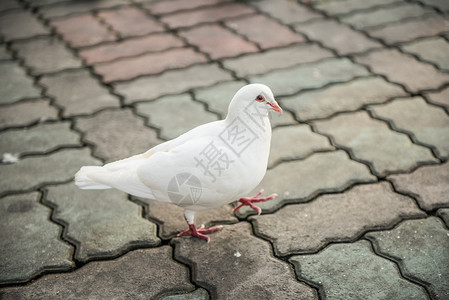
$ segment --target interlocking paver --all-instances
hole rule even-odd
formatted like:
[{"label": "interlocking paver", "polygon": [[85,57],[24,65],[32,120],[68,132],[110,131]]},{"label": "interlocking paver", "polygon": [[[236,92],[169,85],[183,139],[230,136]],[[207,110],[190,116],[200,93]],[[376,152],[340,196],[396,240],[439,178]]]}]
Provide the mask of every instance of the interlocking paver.
[{"label": "interlocking paver", "polygon": [[174,35],[165,33],[159,33],[146,36],[127,39],[119,42],[115,42],[81,50],[78,54],[89,64],[110,61],[117,59],[117,58],[128,57],[139,55],[149,52],[163,51],[171,48],[183,46],[183,42]]},{"label": "interlocking paver", "polygon": [[434,13],[434,10],[420,5],[415,3],[399,2],[398,5],[392,6],[381,7],[377,9],[367,11],[349,15],[340,19],[343,22],[351,25],[357,28],[362,29],[369,29],[367,28],[383,25],[389,23],[398,22],[408,18],[419,17],[429,13]]},{"label": "interlocking paver", "polygon": [[70,146],[75,147],[80,146],[80,138],[78,134],[70,130],[70,122],[57,123],[41,124],[31,128],[17,129],[13,129],[6,131],[0,132],[0,147],[2,154],[6,152],[8,153],[21,154],[19,155],[30,153],[43,153],[51,151],[63,146]]},{"label": "interlocking paver", "polygon": [[[283,204],[304,202],[323,192],[334,192],[343,190],[355,183],[367,183],[376,181],[376,178],[371,174],[366,166],[351,160],[345,152],[341,151],[316,153],[303,160],[280,164],[272,169],[268,170],[263,180],[255,190],[265,189],[264,194],[278,193],[276,199],[256,204],[263,209],[263,212],[273,212],[280,208]],[[253,210],[244,206],[237,214],[243,217],[251,214],[255,214]]]},{"label": "interlocking paver", "polygon": [[22,102],[7,106],[3,106],[0,110],[0,130],[10,127],[16,127],[25,126],[33,124],[37,122],[48,120],[53,120],[57,119],[57,115],[58,113],[56,109],[50,105],[50,101],[47,99],[38,99],[29,101]]},{"label": "interlocking paver", "polygon": [[225,24],[236,31],[240,34],[247,37],[250,41],[255,42],[263,49],[286,46],[296,43],[304,42],[305,38],[301,35],[294,32],[289,28],[280,24],[273,20],[263,15],[252,15],[244,18],[226,21]]},{"label": "interlocking paver", "polygon": [[437,212],[437,216],[438,216],[445,222],[446,226],[448,226],[449,228],[449,209],[447,208],[443,209],[439,209]]},{"label": "interlocking paver", "polygon": [[223,65],[227,68],[235,71],[238,76],[243,77],[249,75],[263,74],[273,70],[291,67],[299,64],[313,62],[321,59],[333,57],[333,55],[330,51],[320,47],[315,44],[301,44],[279,49],[274,49],[269,51],[247,55],[242,57],[226,59],[223,61]]},{"label": "interlocking paver", "polygon": [[330,15],[337,15],[349,13],[358,10],[364,10],[382,5],[386,5],[397,2],[401,2],[401,0],[387,0],[369,1],[347,0],[342,0],[340,1],[318,1],[314,7],[325,12]]},{"label": "interlocking paver", "polygon": [[191,11],[181,12],[162,17],[161,20],[164,23],[168,24],[171,28],[188,27],[203,23],[215,22],[229,18],[231,18],[253,13],[255,12],[255,10],[245,5],[238,3],[231,3],[223,5],[203,8]]},{"label": "interlocking paver", "polygon": [[449,87],[446,87],[440,91],[428,93],[425,94],[426,98],[432,103],[445,107],[448,112],[449,112]]},{"label": "interlocking paver", "polygon": [[418,38],[426,37],[436,35],[444,32],[449,31],[449,27],[448,16],[444,17],[434,14],[418,19],[413,19],[399,23],[386,26],[378,29],[368,30],[369,34],[374,37],[382,39],[389,44],[393,44],[411,41]]},{"label": "interlocking paver", "polygon": [[339,112],[358,110],[367,104],[374,103],[382,103],[396,96],[404,96],[408,95],[401,87],[390,83],[379,77],[367,77],[353,80],[349,82],[335,85],[319,90],[305,92],[295,96],[287,97],[280,99],[281,106],[293,110],[298,119],[305,121],[315,119],[325,118]]},{"label": "interlocking paver", "polygon": [[365,76],[369,74],[365,67],[352,63],[349,59],[343,58],[336,58],[334,59],[328,59],[318,62],[294,67],[287,69],[273,71],[265,75],[254,76],[250,76],[249,79],[251,83],[262,83],[270,86],[274,94],[279,96],[284,95],[289,95],[300,91],[304,89],[319,88],[330,83],[344,82],[359,76]]},{"label": "interlocking paver", "polygon": [[[42,6],[38,11],[46,18],[51,18],[60,17],[76,13],[83,13],[100,9],[104,8],[108,8],[125,4],[129,4],[129,1],[125,0],[97,0],[95,1],[70,1],[62,3],[58,3],[54,5]],[[62,2],[61,0],[57,1],[51,0],[45,0],[41,1],[37,0],[26,0],[31,1],[37,5],[41,5],[48,4],[48,2]]]},{"label": "interlocking paver", "polygon": [[255,1],[250,3],[256,6],[257,8],[266,13],[277,19],[283,23],[292,24],[310,21],[310,20],[318,18],[322,18],[322,15],[313,11],[312,10],[301,5],[299,5],[295,2],[287,0],[274,1],[266,0],[259,1]]},{"label": "interlocking paver", "polygon": [[24,1],[30,5],[30,6],[35,7],[45,6],[46,5],[59,3],[64,2],[68,2],[71,0],[26,0]]},{"label": "interlocking paver", "polygon": [[[386,76],[390,80],[402,84],[409,90],[413,92],[430,89],[435,89],[447,82],[449,82],[449,74],[443,73],[438,70],[434,67],[428,64],[420,62],[413,57],[399,52],[400,51],[389,49],[381,49],[383,50],[374,51],[367,54],[355,57],[355,60],[359,63],[367,65],[376,73]],[[409,75],[413,73],[413,77]]]},{"label": "interlocking paver", "polygon": [[121,60],[94,65],[94,69],[96,73],[102,76],[104,82],[110,82],[122,80],[129,80],[139,76],[156,74],[171,69],[183,68],[198,63],[206,62],[206,57],[202,54],[195,51],[191,48],[174,48],[176,49],[167,50],[163,52],[151,53],[146,54],[136,57],[120,59]]},{"label": "interlocking paver", "polygon": [[286,206],[273,214],[254,217],[253,221],[257,233],[267,237],[273,241],[275,252],[279,255],[283,256],[293,253],[300,253],[315,252],[332,241],[343,241],[350,242],[369,230],[382,228],[387,229],[405,217],[421,217],[426,216],[416,205],[413,199],[394,193],[389,184],[384,182],[375,184],[357,186],[344,193],[321,196],[310,203]]},{"label": "interlocking paver", "polygon": [[[307,125],[298,125],[294,126],[284,126],[273,129],[272,136],[269,160],[268,164],[269,168],[282,161],[287,161],[301,159],[311,155],[313,152],[331,150],[336,149],[332,146],[331,146],[327,138],[311,131],[310,127]],[[285,147],[291,143],[295,143],[295,147]]]},{"label": "interlocking paver", "polygon": [[449,159],[449,117],[444,110],[435,106],[428,105],[422,97],[416,97],[412,98],[397,99],[387,104],[370,106],[369,109],[377,117],[389,121],[393,127],[399,130],[408,132],[416,141],[433,147],[438,156],[444,160]]},{"label": "interlocking paver", "polygon": [[449,4],[447,1],[443,0],[417,0],[420,2],[426,5],[429,5],[439,9],[440,10],[444,12],[445,12],[449,11]]},{"label": "interlocking paver", "polygon": [[319,132],[331,136],[336,145],[350,149],[354,157],[369,164],[373,171],[378,176],[385,176],[394,172],[406,172],[411,170],[424,163],[428,163],[437,162],[429,149],[412,143],[410,139],[404,134],[393,131],[389,129],[386,123],[377,120],[371,119],[366,112],[357,112],[355,113],[348,113],[339,115],[328,120],[314,122],[313,125]]},{"label": "interlocking paver", "polygon": [[19,57],[24,60],[25,65],[31,69],[32,74],[39,74],[58,71],[70,68],[78,68],[82,66],[81,61],[78,59],[55,37],[45,36],[46,37],[35,38],[35,39],[17,42],[12,44],[12,48],[17,52]]},{"label": "interlocking paver", "polygon": [[5,11],[11,9],[21,8],[20,4],[15,0],[2,0],[0,4],[0,11]]},{"label": "interlocking paver", "polygon": [[[437,299],[446,299],[449,295],[449,283],[447,279],[449,276],[449,232],[441,220],[435,217],[430,217],[423,220],[411,220],[402,222],[399,226],[392,230],[386,231],[372,232],[367,235],[374,243],[375,247],[380,253],[392,257],[398,261],[402,272],[407,276],[418,279],[425,283],[433,297]],[[425,269],[421,266],[427,266]]]},{"label": "interlocking paver", "polygon": [[42,278],[25,287],[19,288],[8,288],[1,291],[3,299],[26,299],[35,298],[48,299],[52,298],[69,299],[123,299],[127,298],[136,299],[152,299],[169,292],[191,292],[195,287],[189,282],[188,268],[172,260],[172,250],[168,245],[157,248],[135,250],[115,260],[92,262],[73,272],[69,273],[49,275]]},{"label": "interlocking paver", "polygon": [[305,34],[309,39],[319,41],[325,46],[334,49],[341,55],[353,54],[355,53],[364,52],[371,49],[380,47],[382,46],[378,42],[368,38],[362,34],[344,25],[332,20],[319,20],[309,23],[296,25],[295,28],[298,32]]},{"label": "interlocking paver", "polygon": [[6,48],[6,45],[5,44],[1,44],[0,47],[0,60],[10,60],[12,58],[10,53],[9,52]]},{"label": "interlocking paver", "polygon": [[29,77],[28,77],[25,70],[19,66],[17,62],[11,61],[4,61],[0,63],[0,104],[4,104],[13,103],[25,98],[35,98],[40,97],[41,92],[40,89],[33,85],[33,80]]},{"label": "interlocking paver", "polygon": [[290,260],[295,266],[296,273],[299,279],[313,282],[323,288],[323,293],[327,299],[345,299],[350,295],[355,299],[428,299],[425,291],[422,287],[402,278],[394,263],[373,253],[369,242],[363,240],[353,243],[333,244],[318,254],[298,256],[293,256]]},{"label": "interlocking paver", "polygon": [[167,296],[160,299],[162,300],[208,300],[209,298],[207,291],[201,288],[197,289],[193,292],[186,294],[182,294]]},{"label": "interlocking paver", "polygon": [[145,35],[150,33],[161,32],[165,30],[162,25],[154,19],[149,17],[144,11],[140,10],[135,7],[124,7],[119,9],[101,11],[98,13],[98,17],[107,24],[111,26],[115,31],[119,32],[122,37]]},{"label": "interlocking paver", "polygon": [[44,271],[66,271],[73,268],[74,264],[71,260],[71,255],[74,249],[67,244],[59,240],[60,231],[60,227],[48,220],[51,212],[49,208],[45,207],[39,203],[40,193],[34,192],[32,193],[9,196],[0,199],[0,270],[0,283],[11,283],[24,282]]},{"label": "interlocking paver", "polygon": [[257,52],[257,47],[252,43],[245,40],[241,37],[218,25],[205,25],[184,31],[178,32],[182,37],[186,38],[189,43],[198,47],[203,52],[208,54],[213,59],[217,59],[225,57],[232,57],[247,53]]},{"label": "interlocking paver", "polygon": [[99,21],[93,14],[85,14],[68,17],[63,19],[57,19],[50,22],[51,26],[55,27],[57,32],[62,35],[63,39],[69,43],[73,47],[91,46],[103,42],[112,41],[116,40],[115,34],[107,28],[107,26]]},{"label": "interlocking paver", "polygon": [[114,190],[100,191],[82,191],[72,183],[52,186],[47,189],[46,200],[56,207],[53,214],[53,218],[67,224],[65,234],[70,240],[75,240],[77,248],[75,255],[76,259],[83,262],[94,259],[113,257],[119,255],[132,246],[138,245],[144,247],[159,245],[160,241],[157,237],[156,225],[142,218],[141,207],[127,200],[126,194]]},{"label": "interlocking paver", "polygon": [[233,0],[193,0],[189,1],[177,0],[172,0],[170,1],[161,1],[151,2],[144,5],[144,7],[154,14],[165,14],[172,13],[183,10],[190,10],[198,8],[205,6],[208,6],[227,2],[231,2]]},{"label": "interlocking paver", "polygon": [[423,60],[430,62],[436,65],[440,68],[446,71],[449,71],[449,42],[444,39],[440,37],[430,38],[431,39],[420,40],[401,46],[404,51],[415,54]]},{"label": "interlocking paver", "polygon": [[204,110],[204,106],[197,102],[192,101],[190,94],[180,94],[182,95],[168,96],[150,102],[140,103],[136,105],[136,109],[137,113],[148,118],[148,124],[158,128],[160,128],[160,136],[167,140],[175,138],[185,132],[202,124],[218,120],[217,116]]},{"label": "interlocking paver", "polygon": [[37,18],[27,11],[13,10],[13,11],[0,15],[0,32],[6,40],[22,39],[42,35],[47,35],[50,33],[48,29],[43,26],[38,20]]},{"label": "interlocking paver", "polygon": [[253,236],[249,224],[245,223],[239,223],[234,225],[225,226],[223,230],[213,234],[213,242],[209,243],[195,239],[182,238],[174,240],[175,248],[175,258],[191,266],[193,271],[193,280],[198,284],[209,289],[213,299],[245,299],[257,297],[259,299],[317,299],[316,292],[311,288],[295,280],[294,275],[288,264],[272,257],[270,244]]},{"label": "interlocking paver", "polygon": [[433,210],[440,207],[449,205],[449,200],[447,196],[449,193],[449,162],[444,163],[446,164],[433,166],[424,166],[416,170],[410,174],[402,174],[392,175],[387,178],[391,180],[397,190],[415,197],[421,207],[427,210]]},{"label": "interlocking paver", "polygon": [[46,94],[55,98],[55,102],[60,106],[63,107],[63,114],[65,117],[83,114],[90,114],[100,109],[108,107],[119,107],[119,101],[118,97],[111,95],[105,87],[101,86],[97,79],[91,76],[87,70],[83,69],[74,70],[66,71],[42,77],[39,82],[46,87]]},{"label": "interlocking paver", "polygon": [[38,187],[45,184],[54,183],[61,183],[71,179],[81,166],[86,165],[98,165],[99,161],[90,156],[90,151],[86,148],[80,149],[65,149],[46,156],[35,156],[24,158],[13,164],[0,165],[0,194],[4,194],[7,192],[16,192]]},{"label": "interlocking paver", "polygon": [[195,65],[182,70],[176,70],[168,71],[158,76],[147,77],[139,78],[130,82],[115,84],[115,90],[126,97],[125,102],[130,103],[142,100],[146,100],[155,99],[163,95],[181,93],[193,88],[208,86],[218,82],[232,79],[231,75],[217,66],[216,64],[211,64],[207,65]]},{"label": "interlocking paver", "polygon": [[77,128],[85,133],[85,139],[95,145],[94,153],[107,161],[112,161],[120,159],[144,152],[154,146],[161,142],[157,137],[156,131],[144,126],[144,120],[136,116],[128,109],[120,110],[104,111],[90,117],[81,117],[76,119],[75,123]]}]

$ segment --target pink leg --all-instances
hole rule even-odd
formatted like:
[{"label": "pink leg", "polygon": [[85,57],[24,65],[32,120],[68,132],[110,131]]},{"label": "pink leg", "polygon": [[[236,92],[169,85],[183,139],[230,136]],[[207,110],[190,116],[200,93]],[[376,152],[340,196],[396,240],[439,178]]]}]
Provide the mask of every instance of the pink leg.
[{"label": "pink leg", "polygon": [[208,242],[210,241],[210,237],[206,235],[204,234],[206,234],[220,230],[224,227],[222,226],[218,226],[212,227],[208,229],[204,229],[204,225],[203,225],[198,229],[196,228],[194,224],[188,224],[189,227],[190,228],[182,232],[177,235],[179,237],[190,234],[191,236],[206,240]]},{"label": "pink leg", "polygon": [[258,215],[260,215],[262,211],[261,208],[260,208],[253,204],[253,203],[262,202],[268,201],[274,199],[277,195],[278,194],[273,194],[267,197],[261,198],[257,198],[262,194],[263,190],[261,190],[253,197],[244,197],[238,200],[241,204],[233,209],[232,212],[238,211],[241,207],[246,206],[250,206],[250,207],[258,212]]}]

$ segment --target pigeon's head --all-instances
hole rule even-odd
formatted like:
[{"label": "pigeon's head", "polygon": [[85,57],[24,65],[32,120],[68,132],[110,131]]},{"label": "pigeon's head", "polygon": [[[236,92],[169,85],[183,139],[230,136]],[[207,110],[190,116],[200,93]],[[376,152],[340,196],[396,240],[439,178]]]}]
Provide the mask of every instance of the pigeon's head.
[{"label": "pigeon's head", "polygon": [[271,90],[268,86],[261,84],[250,84],[241,88],[235,95],[230,105],[230,109],[238,109],[240,110],[246,107],[250,104],[253,103],[268,110],[273,110],[281,114],[283,112],[281,108],[278,103],[277,103]]}]

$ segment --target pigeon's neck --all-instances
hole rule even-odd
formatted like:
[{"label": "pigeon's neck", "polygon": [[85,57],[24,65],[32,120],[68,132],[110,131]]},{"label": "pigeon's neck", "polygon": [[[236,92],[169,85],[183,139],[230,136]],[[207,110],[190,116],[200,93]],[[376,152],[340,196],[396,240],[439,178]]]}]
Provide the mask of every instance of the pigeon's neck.
[{"label": "pigeon's neck", "polygon": [[229,108],[225,121],[229,125],[234,124],[238,124],[255,132],[271,132],[271,125],[269,119],[269,113],[267,108],[263,106],[257,105],[257,102],[253,102],[241,107],[233,107],[232,102]]}]

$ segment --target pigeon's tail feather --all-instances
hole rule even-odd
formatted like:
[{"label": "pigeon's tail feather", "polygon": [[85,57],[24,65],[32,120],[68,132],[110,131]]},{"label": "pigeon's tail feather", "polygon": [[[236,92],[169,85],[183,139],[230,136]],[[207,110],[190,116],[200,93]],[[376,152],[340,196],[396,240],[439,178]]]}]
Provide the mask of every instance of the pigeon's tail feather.
[{"label": "pigeon's tail feather", "polygon": [[84,189],[107,189],[112,188],[111,186],[107,185],[94,181],[90,178],[89,179],[89,174],[91,174],[102,170],[102,167],[96,166],[83,166],[75,175],[75,183],[79,188]]}]

